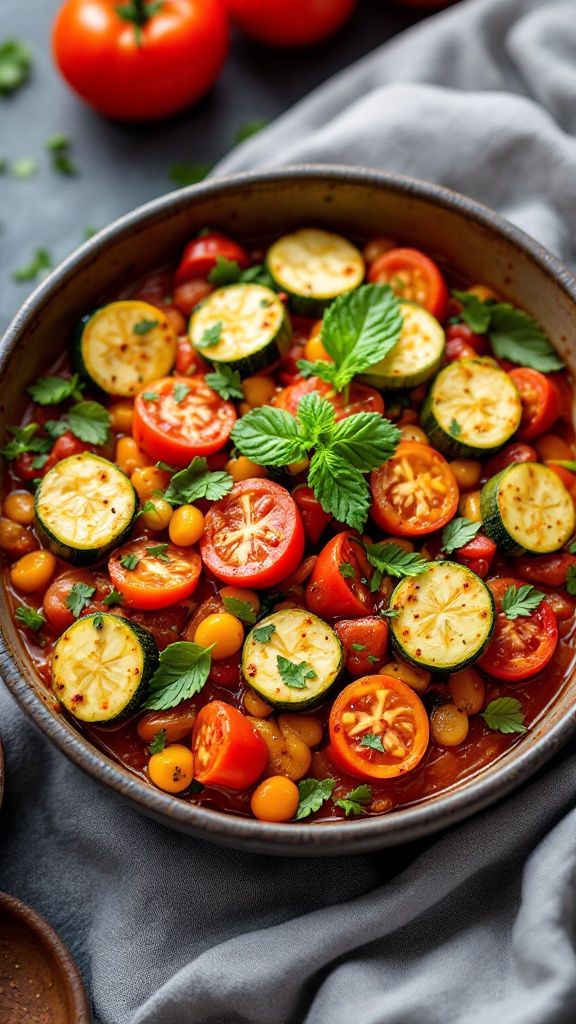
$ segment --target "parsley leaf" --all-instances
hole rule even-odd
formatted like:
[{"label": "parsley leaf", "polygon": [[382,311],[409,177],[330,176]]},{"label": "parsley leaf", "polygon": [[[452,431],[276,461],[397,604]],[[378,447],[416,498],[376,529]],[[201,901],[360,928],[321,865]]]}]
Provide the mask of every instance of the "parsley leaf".
[{"label": "parsley leaf", "polygon": [[367,645],[359,643],[352,643],[351,645],[351,649],[357,652],[361,652],[365,650]]},{"label": "parsley leaf", "polygon": [[348,562],[344,562],[339,564],[339,571],[341,575],[344,579],[354,579],[356,574],[354,569],[352,565]]},{"label": "parsley leaf", "polygon": [[39,274],[50,269],[52,265],[51,258],[47,250],[43,249],[37,249],[33,258],[27,266],[13,271],[12,276],[13,280],[20,282],[26,282],[34,280]]},{"label": "parsley leaf", "polygon": [[43,425],[50,438],[54,441],[69,430],[67,422],[61,419],[62,420],[49,420]]},{"label": "parsley leaf", "polygon": [[361,814],[365,810],[365,806],[369,803],[372,797],[371,789],[368,784],[362,784],[350,792],[346,798],[335,800],[334,804],[344,810],[347,818],[351,814]]},{"label": "parsley leaf", "polygon": [[371,589],[374,593],[380,586],[384,574],[398,578],[413,577],[425,571],[428,567],[428,563],[416,552],[408,552],[393,542],[365,545],[365,550],[368,561],[376,570],[371,581]]},{"label": "parsley leaf", "polygon": [[82,613],[85,607],[89,605],[92,598],[96,592],[96,587],[79,582],[74,584],[67,596],[65,603],[67,608],[71,611],[75,618],[78,618]]},{"label": "parsley leaf", "polygon": [[220,340],[222,328],[222,321],[217,321],[210,327],[205,329],[200,339],[196,343],[196,348],[204,349],[216,346]]},{"label": "parsley leaf", "polygon": [[571,554],[576,554],[576,541],[571,544],[570,545],[568,549]]},{"label": "parsley leaf", "polygon": [[19,606],[16,611],[15,614],[16,619],[26,627],[36,632],[42,628],[46,621],[45,616],[34,609],[27,606]]},{"label": "parsley leaf", "polygon": [[369,748],[381,753],[386,753],[385,749],[379,736],[371,732],[362,737],[360,744],[365,747]]},{"label": "parsley leaf", "polygon": [[150,391],[146,391],[142,393],[142,398],[147,401],[155,401],[159,400],[159,394],[155,392]]},{"label": "parsley leaf", "polygon": [[245,623],[251,625],[256,622],[256,614],[250,602],[239,599],[235,597],[224,596],[222,600],[225,608],[228,612]]},{"label": "parsley leaf", "polygon": [[167,730],[164,728],[155,734],[149,746],[148,750],[151,755],[162,752],[165,748],[167,735]]},{"label": "parsley leaf", "polygon": [[240,372],[231,369],[228,365],[224,364],[213,372],[206,374],[205,380],[209,387],[216,391],[224,400],[237,399],[241,400],[244,396],[241,384]]},{"label": "parsley leaf", "polygon": [[205,163],[196,164],[192,164],[181,162],[175,162],[169,166],[169,178],[179,187],[184,187],[190,185],[196,184],[206,178],[213,166]]},{"label": "parsley leaf", "polygon": [[209,471],[206,458],[196,456],[187,468],[175,473],[163,495],[163,499],[175,507],[192,503],[200,498],[206,498],[212,501],[218,500],[227,494],[232,489],[233,483],[232,477],[224,471]]},{"label": "parsley leaf", "polygon": [[519,699],[511,697],[501,697],[490,702],[485,710],[480,716],[490,729],[499,731],[506,734],[526,732],[526,728],[523,724],[525,717]]},{"label": "parsley leaf", "polygon": [[58,173],[63,175],[72,177],[78,175],[78,167],[70,158],[67,153],[61,152],[55,152],[52,157],[52,169]]},{"label": "parsley leaf", "polygon": [[449,430],[450,435],[456,438],[460,436],[461,432],[461,426],[455,418],[452,418]]},{"label": "parsley leaf", "polygon": [[498,359],[503,359],[547,373],[562,369],[564,364],[555,352],[536,320],[524,311],[508,303],[479,302],[477,297],[460,291],[452,293],[464,306],[460,317],[477,333],[488,333],[494,354]]},{"label": "parsley leaf", "polygon": [[208,281],[218,287],[225,286],[239,281],[241,269],[237,261],[218,256],[216,264],[208,274]]},{"label": "parsley leaf", "polygon": [[120,560],[120,565],[124,568],[129,571],[134,571],[138,565],[139,561],[138,557],[134,554],[130,554],[128,555],[124,555]]},{"label": "parsley leaf", "polygon": [[234,143],[237,145],[256,134],[266,127],[270,122],[266,119],[261,118],[244,121],[237,129],[234,139]]},{"label": "parsley leaf", "polygon": [[519,587],[512,585],[507,589],[501,601],[501,609],[505,614],[508,619],[513,620],[521,616],[530,616],[538,607],[546,595],[529,584],[525,584]]},{"label": "parsley leaf", "polygon": [[307,679],[314,679],[317,675],[313,668],[305,661],[303,661],[297,664],[280,655],[277,655],[277,667],[283,682],[287,687],[300,689],[308,687]]},{"label": "parsley leaf", "polygon": [[59,377],[49,376],[39,379],[36,383],[31,385],[26,389],[36,403],[42,405],[58,404],[69,398],[80,388],[77,373],[69,380]]},{"label": "parsley leaf", "polygon": [[336,784],[336,780],[332,779],[318,780],[310,778],[301,780],[298,784],[300,799],[295,819],[296,821],[302,820],[320,809],[324,803],[331,796]]},{"label": "parsley leaf", "polygon": [[46,149],[53,152],[61,152],[69,148],[70,140],[64,133],[58,132],[59,133],[54,133],[48,137],[45,143]]},{"label": "parsley leaf", "polygon": [[168,646],[160,654],[158,667],[149,684],[149,695],[141,707],[153,710],[165,710],[175,706],[191,697],[202,689],[207,680],[210,669],[212,645],[206,649],[192,642],[179,641]]},{"label": "parsley leaf", "polygon": [[157,327],[159,323],[159,319],[151,320],[144,318],[134,324],[133,329],[133,334],[140,336],[144,336]]},{"label": "parsley leaf", "polygon": [[170,562],[170,558],[165,552],[167,547],[169,546],[168,543],[162,543],[157,545],[146,547],[146,551],[151,555],[157,557],[161,561],[166,563]]},{"label": "parsley leaf", "polygon": [[18,427],[6,427],[7,431],[12,435],[12,438],[4,447],[0,448],[0,454],[6,459],[10,461],[16,459],[22,454],[29,452],[34,452],[40,454],[46,454],[51,450],[52,446],[51,440],[47,438],[39,438],[34,436],[38,428],[38,424],[31,423],[22,428]]},{"label": "parsley leaf", "polygon": [[491,318],[491,307],[487,305],[473,293],[455,290],[451,294],[463,305],[463,309],[460,315],[462,320],[467,324],[474,333],[481,335],[486,333],[489,329]]},{"label": "parsley leaf", "polygon": [[251,634],[251,637],[259,642],[265,643],[269,642],[272,636],[276,632],[276,628],[272,623],[260,626],[254,629]]},{"label": "parsley leaf", "polygon": [[110,430],[110,416],[106,409],[99,403],[92,401],[83,401],[69,409],[65,417],[73,434],[82,441],[88,444],[104,445],[108,438]]},{"label": "parsley leaf", "polygon": [[178,384],[174,386],[173,393],[173,397],[176,404],[180,404],[189,393],[190,393],[191,389],[186,385],[182,384]]},{"label": "parsley leaf", "polygon": [[102,613],[96,613],[93,618],[93,627],[100,631],[103,627],[103,617]]},{"label": "parsley leaf", "polygon": [[450,521],[444,529],[442,533],[442,546],[441,550],[447,553],[451,553],[469,543],[477,534],[481,528],[482,522],[474,522],[464,517],[459,517]]},{"label": "parsley leaf", "polygon": [[102,603],[108,607],[112,607],[121,604],[123,600],[123,595],[117,590],[113,589],[103,600]]},{"label": "parsley leaf", "polygon": [[576,567],[572,564],[567,567],[566,580],[566,586],[568,593],[572,596],[576,596]]},{"label": "parsley leaf", "polygon": [[4,97],[15,91],[25,83],[29,76],[32,62],[30,50],[20,42],[12,39],[0,44],[0,97]]}]

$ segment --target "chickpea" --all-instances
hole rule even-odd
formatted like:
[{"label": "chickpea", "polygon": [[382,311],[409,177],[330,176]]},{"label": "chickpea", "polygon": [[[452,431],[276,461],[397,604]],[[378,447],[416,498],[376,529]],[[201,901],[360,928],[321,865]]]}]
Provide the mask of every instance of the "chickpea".
[{"label": "chickpea", "polygon": [[480,507],[480,497],[481,491],[475,490],[466,493],[460,496],[458,507],[459,514],[473,522],[482,522],[482,517]]},{"label": "chickpea", "polygon": [[0,518],[0,548],[12,555],[19,557],[36,550],[39,546],[38,542],[33,534],[23,525],[6,518]]},{"label": "chickpea", "polygon": [[304,346],[304,358],[312,362],[319,360],[325,360],[330,362],[334,361],[327,351],[321,341],[321,337],[318,335],[316,336],[311,336]]},{"label": "chickpea", "polygon": [[242,389],[245,401],[253,408],[261,407],[270,403],[276,392],[276,388],[273,380],[269,377],[256,375],[251,377],[245,378],[242,383]]},{"label": "chickpea", "polygon": [[453,701],[459,710],[468,715],[478,714],[483,709],[485,698],[485,684],[479,672],[473,668],[466,668],[459,672],[451,675],[448,682],[448,688]]},{"label": "chickpea", "polygon": [[186,335],[187,327],[186,319],[178,309],[173,305],[163,306],[163,312],[168,322],[172,327],[177,336]]},{"label": "chickpea", "polygon": [[252,478],[263,478],[268,476],[266,468],[255,463],[244,456],[239,456],[238,458],[230,459],[226,464],[225,469],[232,477],[235,483]]},{"label": "chickpea", "polygon": [[378,237],[368,241],[363,247],[362,254],[364,259],[367,264],[371,264],[381,255],[397,247],[397,243],[394,239],[385,237]]},{"label": "chickpea", "polygon": [[215,644],[211,653],[214,660],[222,660],[230,657],[239,651],[242,645],[244,637],[244,632],[242,624],[239,619],[227,612],[209,614],[199,625],[195,631],[194,642],[203,647],[208,647]]},{"label": "chickpea", "polygon": [[310,748],[317,746],[321,743],[323,734],[322,724],[317,718],[312,715],[288,714],[281,714],[278,719],[278,724],[283,735],[290,731],[295,734]]},{"label": "chickpea", "polygon": [[130,434],[132,427],[134,404],[132,400],[128,399],[124,399],[116,402],[109,406],[108,410],[110,417],[112,430],[117,434]]},{"label": "chickpea", "polygon": [[282,775],[294,781],[298,781],[308,773],[312,760],[312,755],[309,747],[292,730],[282,731],[274,719],[264,720],[257,718],[249,718],[250,723],[260,734],[266,743],[269,755],[269,766],[268,775]]},{"label": "chickpea", "polygon": [[449,463],[458,485],[461,491],[471,491],[478,487],[482,474],[482,464],[476,460],[460,459]]},{"label": "chickpea", "polygon": [[434,742],[445,747],[451,747],[459,745],[466,740],[469,727],[467,715],[452,703],[446,703],[436,707],[432,712],[430,719],[431,736]]},{"label": "chickpea", "polygon": [[482,284],[478,284],[473,286],[467,290],[468,294],[475,295],[482,303],[489,299],[493,299],[497,302],[501,301],[499,295],[493,290],[487,286]]},{"label": "chickpea", "polygon": [[405,423],[400,425],[400,429],[402,437],[401,441],[416,441],[423,444],[428,445],[430,444],[427,434],[419,427],[410,423]]},{"label": "chickpea", "polygon": [[201,279],[195,279],[183,283],[176,286],[173,296],[173,305],[185,316],[190,316],[194,308],[210,294],[214,289],[214,285]]},{"label": "chickpea", "polygon": [[404,682],[416,692],[420,693],[425,691],[430,683],[431,673],[427,671],[397,660],[385,664],[379,671],[379,674],[392,676]]},{"label": "chickpea", "polygon": [[192,505],[183,505],[176,509],[170,520],[168,528],[169,532],[170,540],[175,544],[182,547],[187,547],[198,542],[204,531],[205,522],[203,514],[199,509]]},{"label": "chickpea", "polygon": [[136,727],[138,735],[144,743],[150,744],[159,731],[165,730],[167,744],[177,743],[191,733],[196,719],[197,713],[195,708],[191,701],[185,701],[176,708],[165,711],[151,711],[144,714],[139,720]]},{"label": "chickpea", "polygon": [[164,491],[167,487],[170,481],[170,475],[167,471],[160,469],[155,466],[149,466],[142,468],[136,468],[129,478],[136,491],[141,501],[145,502],[153,497],[155,491]]},{"label": "chickpea", "polygon": [[138,446],[132,437],[128,436],[123,436],[117,441],[114,461],[119,468],[129,476],[138,468],[152,467],[155,463]]},{"label": "chickpea", "polygon": [[573,460],[573,455],[572,450],[566,441],[554,434],[544,434],[534,440],[533,445],[537,452],[539,459],[543,462],[558,460]]},{"label": "chickpea", "polygon": [[151,781],[159,788],[169,793],[179,793],[186,789],[190,784],[193,778],[194,766],[193,754],[189,747],[175,743],[165,747],[163,751],[152,755],[148,764],[148,773]]},{"label": "chickpea", "polygon": [[251,809],[256,818],[263,821],[278,822],[288,822],[296,815],[299,803],[299,791],[297,785],[285,776],[277,775],[264,780],[256,789],[251,798]]},{"label": "chickpea", "polygon": [[252,590],[234,586],[225,586],[220,590],[219,595],[222,600],[226,598],[239,600],[250,604],[255,615],[258,615],[260,608],[260,601],[256,592]]},{"label": "chickpea", "polygon": [[46,550],[41,549],[26,554],[12,565],[10,573],[12,582],[16,589],[25,593],[32,593],[36,591],[46,589],[56,569],[56,558],[52,553]]},{"label": "chickpea", "polygon": [[320,319],[315,321],[311,328],[309,336],[309,340],[314,338],[318,338],[321,334],[322,327],[323,323],[322,319]]},{"label": "chickpea", "polygon": [[252,407],[249,403],[245,401],[240,401],[238,408],[241,416],[246,416],[251,410],[252,412]]},{"label": "chickpea", "polygon": [[245,693],[243,699],[244,706],[249,715],[261,719],[265,719],[273,713],[273,708],[269,705],[252,689],[248,689]]},{"label": "chickpea", "polygon": [[2,508],[3,515],[14,522],[24,525],[29,525],[33,522],[34,516],[34,496],[27,491],[14,491],[5,498]]},{"label": "chickpea", "polygon": [[167,502],[160,498],[154,497],[150,499],[153,508],[143,513],[141,518],[144,526],[148,529],[154,531],[160,531],[166,529],[170,524],[174,511],[171,505]]}]

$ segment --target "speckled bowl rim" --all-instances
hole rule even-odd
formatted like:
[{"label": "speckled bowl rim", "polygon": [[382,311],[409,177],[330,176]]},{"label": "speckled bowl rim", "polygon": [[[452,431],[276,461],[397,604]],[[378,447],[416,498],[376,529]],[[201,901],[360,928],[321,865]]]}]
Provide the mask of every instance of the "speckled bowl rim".
[{"label": "speckled bowl rim", "polygon": [[[15,698],[45,735],[79,767],[143,813],[175,829],[220,844],[257,853],[299,856],[325,856],[358,854],[401,844],[437,832],[479,811],[508,794],[542,767],[572,735],[576,728],[576,705],[527,748],[520,745],[462,787],[412,806],[365,820],[314,824],[280,824],[263,822],[205,808],[171,797],[131,775],[89,743],[65,721],[52,713],[32,686],[23,679],[11,658],[7,635],[2,631],[0,638],[0,672]],[[13,347],[37,316],[39,311],[70,278],[102,256],[109,241],[141,232],[179,208],[187,208],[196,200],[216,195],[237,194],[240,187],[311,181],[333,185],[344,183],[396,191],[408,198],[422,200],[474,220],[480,226],[497,233],[537,265],[576,306],[576,279],[549,251],[494,211],[463,195],[434,184],[401,175],[355,167],[322,164],[288,166],[218,178],[159,197],[114,222],[64,260],[29,297],[9,327],[0,348],[0,375],[4,370]]]}]

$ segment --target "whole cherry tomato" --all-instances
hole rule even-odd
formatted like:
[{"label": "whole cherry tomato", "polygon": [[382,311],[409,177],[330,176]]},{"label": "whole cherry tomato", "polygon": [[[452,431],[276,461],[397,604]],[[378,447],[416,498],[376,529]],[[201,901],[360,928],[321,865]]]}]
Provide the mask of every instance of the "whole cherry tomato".
[{"label": "whole cherry tomato", "polygon": [[321,551],[316,561],[305,595],[306,607],[320,617],[332,621],[338,618],[355,618],[372,614],[376,598],[362,580],[372,575],[372,569],[368,562],[362,545],[348,532],[341,532],[332,538]]},{"label": "whole cherry tomato", "polygon": [[356,5],[356,0],[224,0],[227,9],[234,23],[249,37],[259,42],[278,47],[295,47],[309,45],[317,42],[338,29],[350,16]]},{"label": "whole cherry tomato", "polygon": [[194,727],[192,742],[195,770],[195,779],[205,785],[215,785],[237,790],[243,790],[254,784],[268,765],[268,748],[264,740],[243,714],[232,706],[216,699],[205,705],[198,714]]},{"label": "whole cherry tomato", "polygon": [[510,618],[502,610],[502,599],[510,587],[520,588],[523,584],[522,580],[504,577],[498,577],[487,582],[495,601],[497,615],[494,633],[487,649],[478,662],[479,667],[493,677],[507,682],[518,682],[535,675],[548,664],[554,653],[558,639],[558,629],[554,613],[548,603],[543,599],[535,610],[527,615]]},{"label": "whole cherry tomato", "polygon": [[[58,635],[65,631],[76,619],[74,604],[70,596],[74,586],[79,596],[84,589],[84,606],[81,610],[82,615],[111,611],[102,601],[113,591],[113,586],[109,579],[102,571],[89,569],[77,569],[63,572],[55,578],[44,595],[43,606],[44,612],[49,624]],[[83,588],[94,588],[89,591]]]},{"label": "whole cherry tomato", "polygon": [[562,587],[566,585],[567,572],[569,567],[576,567],[576,556],[566,551],[560,551],[545,555],[524,555],[514,560],[515,569],[522,580],[537,586],[540,584],[554,588]]},{"label": "whole cherry tomato", "polygon": [[106,116],[127,121],[144,121],[168,116],[183,110],[202,96],[214,83],[224,62],[228,48],[228,26],[225,12],[219,0],[164,0],[159,4],[136,0],[115,4],[107,0],[66,0],[55,18],[52,40],[54,57],[62,75],[83,100]]},{"label": "whole cherry tomato", "polygon": [[522,417],[520,426],[516,433],[516,437],[521,441],[531,441],[548,431],[556,421],[561,411],[559,390],[551,379],[538,371],[527,367],[520,367],[510,371],[510,377],[514,383],[520,395],[522,406]]},{"label": "whole cherry tomato", "polygon": [[187,245],[175,275],[175,284],[180,285],[188,281],[200,278],[206,278],[212,269],[216,267],[219,258],[237,262],[242,269],[248,268],[250,261],[249,255],[240,245],[217,232],[210,232],[193,240]]},{"label": "whole cherry tomato", "polygon": [[443,277],[437,265],[423,253],[418,250],[409,248],[398,248],[387,251],[377,258],[370,266],[367,277],[369,282],[384,284],[388,283],[399,298],[414,301],[424,307],[439,320],[443,320],[449,303],[449,292]]},{"label": "whole cherry tomato", "polygon": [[[446,343],[448,348],[451,343],[459,342],[474,350],[475,355],[485,356],[490,354],[490,348],[488,339],[486,335],[477,334],[465,323],[451,324],[446,331]],[[464,356],[459,357],[464,359]]]}]

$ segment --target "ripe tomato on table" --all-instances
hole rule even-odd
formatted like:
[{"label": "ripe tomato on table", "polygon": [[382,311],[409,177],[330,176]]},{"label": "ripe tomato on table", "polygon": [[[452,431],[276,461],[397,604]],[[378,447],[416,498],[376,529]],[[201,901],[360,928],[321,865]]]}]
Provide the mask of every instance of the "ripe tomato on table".
[{"label": "ripe tomato on table", "polygon": [[428,257],[418,250],[410,248],[396,248],[383,253],[369,267],[367,280],[372,283],[389,284],[399,298],[417,302],[439,320],[443,320],[447,310],[449,301],[449,292],[445,281],[437,265]]},{"label": "ripe tomato on table", "polygon": [[428,534],[443,527],[455,514],[458,505],[459,489],[452,470],[442,455],[430,446],[414,441],[400,442],[394,456],[381,467],[372,472],[370,480],[373,497],[371,516],[380,528],[396,535],[409,537]]},{"label": "ripe tomato on table", "polygon": [[225,5],[234,23],[249,37],[259,42],[278,47],[294,47],[310,45],[317,42],[338,29],[351,15],[356,5],[356,0],[224,0]]},{"label": "ripe tomato on table", "polygon": [[116,4],[106,0],[66,0],[56,16],[52,36],[54,58],[63,76],[80,97],[105,116],[128,121],[144,121],[168,116],[185,109],[205,93],[217,78],[228,51],[228,26],[225,12],[219,0],[162,0],[161,4],[146,0],[125,0]]},{"label": "ripe tomato on table", "polygon": [[202,376],[191,377],[175,376],[154,381],[138,395],[135,402],[132,429],[135,442],[151,457],[177,467],[187,467],[194,456],[208,456],[220,450],[227,442],[236,419],[236,412],[233,403],[224,400],[208,386]]},{"label": "ripe tomato on table", "polygon": [[548,603],[543,599],[536,609],[528,615],[521,615],[511,620],[501,608],[502,599],[511,585],[518,588],[524,585],[524,581],[506,577],[498,577],[486,582],[495,600],[497,614],[495,630],[487,650],[478,661],[479,667],[494,678],[510,682],[519,682],[536,674],[547,665],[554,653],[558,639],[558,629],[555,615]]}]

